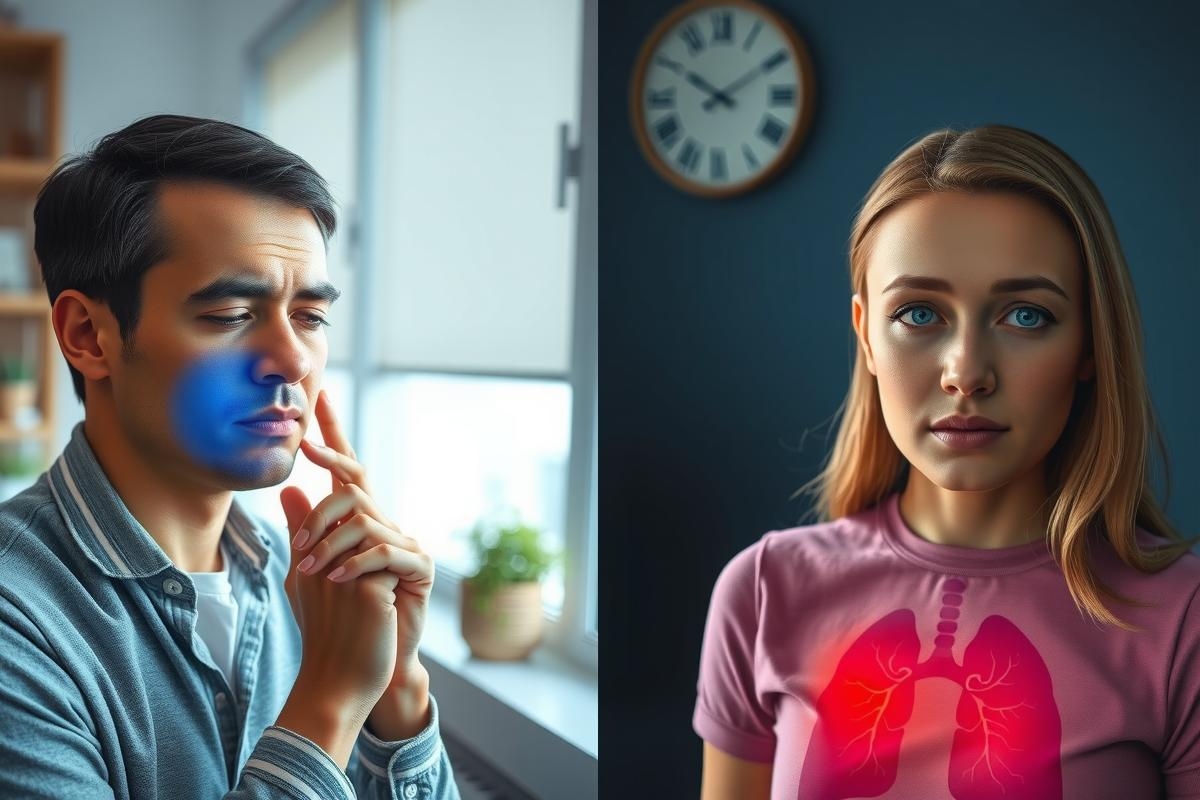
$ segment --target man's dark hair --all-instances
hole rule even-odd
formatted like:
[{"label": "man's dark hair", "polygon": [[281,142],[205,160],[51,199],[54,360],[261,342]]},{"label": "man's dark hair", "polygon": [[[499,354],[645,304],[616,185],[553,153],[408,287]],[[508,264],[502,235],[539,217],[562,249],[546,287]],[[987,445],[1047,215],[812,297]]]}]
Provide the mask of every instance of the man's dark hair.
[{"label": "man's dark hair", "polygon": [[[271,198],[311,211],[326,245],[336,229],[335,204],[324,180],[305,160],[251,130],[227,122],[175,115],[148,116],[102,138],[90,152],[74,155],[59,165],[41,188],[34,211],[36,252],[51,305],[68,288],[107,303],[117,322],[125,350],[128,354],[140,315],[142,278],[148,269],[169,256],[167,238],[156,212],[159,187],[165,182],[205,181],[219,183],[254,194]],[[78,399],[84,401],[85,386],[82,374],[68,364]]]}]

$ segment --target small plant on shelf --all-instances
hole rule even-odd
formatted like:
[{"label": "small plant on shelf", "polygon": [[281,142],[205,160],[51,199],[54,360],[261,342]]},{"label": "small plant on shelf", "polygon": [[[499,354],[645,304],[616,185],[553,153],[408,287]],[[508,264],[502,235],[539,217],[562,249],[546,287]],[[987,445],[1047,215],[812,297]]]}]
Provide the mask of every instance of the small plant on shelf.
[{"label": "small plant on shelf", "polygon": [[0,444],[0,503],[10,498],[27,488],[33,483],[41,469],[41,465],[37,459],[22,451],[19,445],[15,447],[12,442]]},{"label": "small plant on shelf", "polygon": [[9,478],[18,478],[37,475],[40,469],[40,465],[37,459],[26,454],[13,452],[0,452],[0,479]]},{"label": "small plant on shelf", "polygon": [[12,422],[25,409],[34,405],[36,397],[36,386],[32,369],[21,359],[11,358],[0,359],[0,422]]},{"label": "small plant on shelf", "polygon": [[479,521],[468,534],[478,567],[474,575],[461,581],[461,609],[462,633],[475,657],[496,660],[516,660],[527,657],[541,641],[543,616],[541,596],[541,581],[557,560],[557,555],[542,544],[543,531],[514,519],[503,521],[491,519]]},{"label": "small plant on shelf", "polygon": [[33,378],[33,374],[27,363],[23,359],[9,357],[0,359],[0,383],[9,383],[32,382]]}]

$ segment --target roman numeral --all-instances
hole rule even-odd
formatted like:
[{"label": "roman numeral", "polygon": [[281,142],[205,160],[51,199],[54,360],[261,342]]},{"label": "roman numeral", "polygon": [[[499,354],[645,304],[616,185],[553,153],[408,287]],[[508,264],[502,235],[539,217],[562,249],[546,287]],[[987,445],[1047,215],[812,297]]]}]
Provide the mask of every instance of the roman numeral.
[{"label": "roman numeral", "polygon": [[784,136],[787,130],[786,126],[779,120],[768,114],[764,118],[757,135],[774,146],[778,147]]},{"label": "roman numeral", "polygon": [[795,104],[795,86],[790,86],[775,85],[770,87],[770,95],[769,104],[772,106],[791,106]]},{"label": "roman numeral", "polygon": [[713,148],[710,152],[710,176],[713,181],[723,181],[728,179],[725,155],[723,148]]},{"label": "roman numeral", "polygon": [[684,27],[679,34],[688,48],[689,54],[694,57],[704,48],[704,42],[698,28],[695,23],[689,22]]},{"label": "roman numeral", "polygon": [[748,168],[754,171],[759,167],[759,162],[748,144],[743,143],[742,148],[742,152]]},{"label": "roman numeral", "polygon": [[677,160],[680,165],[689,173],[694,173],[701,159],[703,151],[703,147],[689,137],[684,143]]},{"label": "roman numeral", "polygon": [[714,44],[719,42],[732,43],[733,37],[733,24],[732,13],[728,11],[722,11],[718,12],[714,12],[711,16],[713,31],[711,40]]},{"label": "roman numeral", "polygon": [[756,21],[743,45],[743,50],[749,52],[753,44],[763,25],[762,20]]},{"label": "roman numeral", "polygon": [[651,90],[648,97],[648,104],[651,109],[665,109],[674,108],[676,100],[675,93],[675,87],[669,87],[661,90]]},{"label": "roman numeral", "polygon": [[683,68],[682,64],[660,55],[655,58],[655,63],[656,63],[678,74],[682,72]]},{"label": "roman numeral", "polygon": [[654,129],[660,144],[666,149],[670,151],[681,132],[681,127],[676,116],[672,114],[659,120],[654,125]]},{"label": "roman numeral", "polygon": [[771,71],[780,64],[787,60],[788,56],[786,50],[781,49],[766,59],[762,64],[761,68],[764,73]]}]

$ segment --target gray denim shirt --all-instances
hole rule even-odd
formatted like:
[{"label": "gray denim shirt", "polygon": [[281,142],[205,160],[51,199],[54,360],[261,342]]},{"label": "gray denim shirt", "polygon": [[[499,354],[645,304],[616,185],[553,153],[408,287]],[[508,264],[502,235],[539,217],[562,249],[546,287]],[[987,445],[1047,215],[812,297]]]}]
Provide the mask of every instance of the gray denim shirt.
[{"label": "gray denim shirt", "polygon": [[252,518],[234,498],[223,533],[234,596],[241,611],[234,664],[239,692],[233,692],[196,631],[196,592],[190,577],[174,565],[122,502],[97,461],[79,423],[60,458],[31,487],[0,506],[0,798],[214,799],[293,798],[305,800],[459,798],[452,771],[438,732],[437,705],[431,696],[432,724],[413,739],[386,743],[362,728],[345,772],[313,741],[273,724],[289,695],[300,666],[301,638],[283,587],[291,549],[286,532]]}]

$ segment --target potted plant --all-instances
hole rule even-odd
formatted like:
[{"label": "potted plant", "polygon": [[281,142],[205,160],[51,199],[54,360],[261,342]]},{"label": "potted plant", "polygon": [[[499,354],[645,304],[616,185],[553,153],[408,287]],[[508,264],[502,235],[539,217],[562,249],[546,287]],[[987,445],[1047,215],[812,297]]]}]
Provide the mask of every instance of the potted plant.
[{"label": "potted plant", "polygon": [[461,582],[461,619],[462,633],[474,657],[493,660],[518,660],[527,657],[541,641],[543,617],[540,581],[554,563],[556,556],[541,545],[542,531],[515,520],[503,522],[485,520],[477,524],[468,535],[479,566],[475,574]]},{"label": "potted plant", "polygon": [[19,359],[9,358],[0,360],[0,421],[10,422],[15,420],[22,410],[34,405],[36,397],[36,386],[32,371],[26,363]]}]

